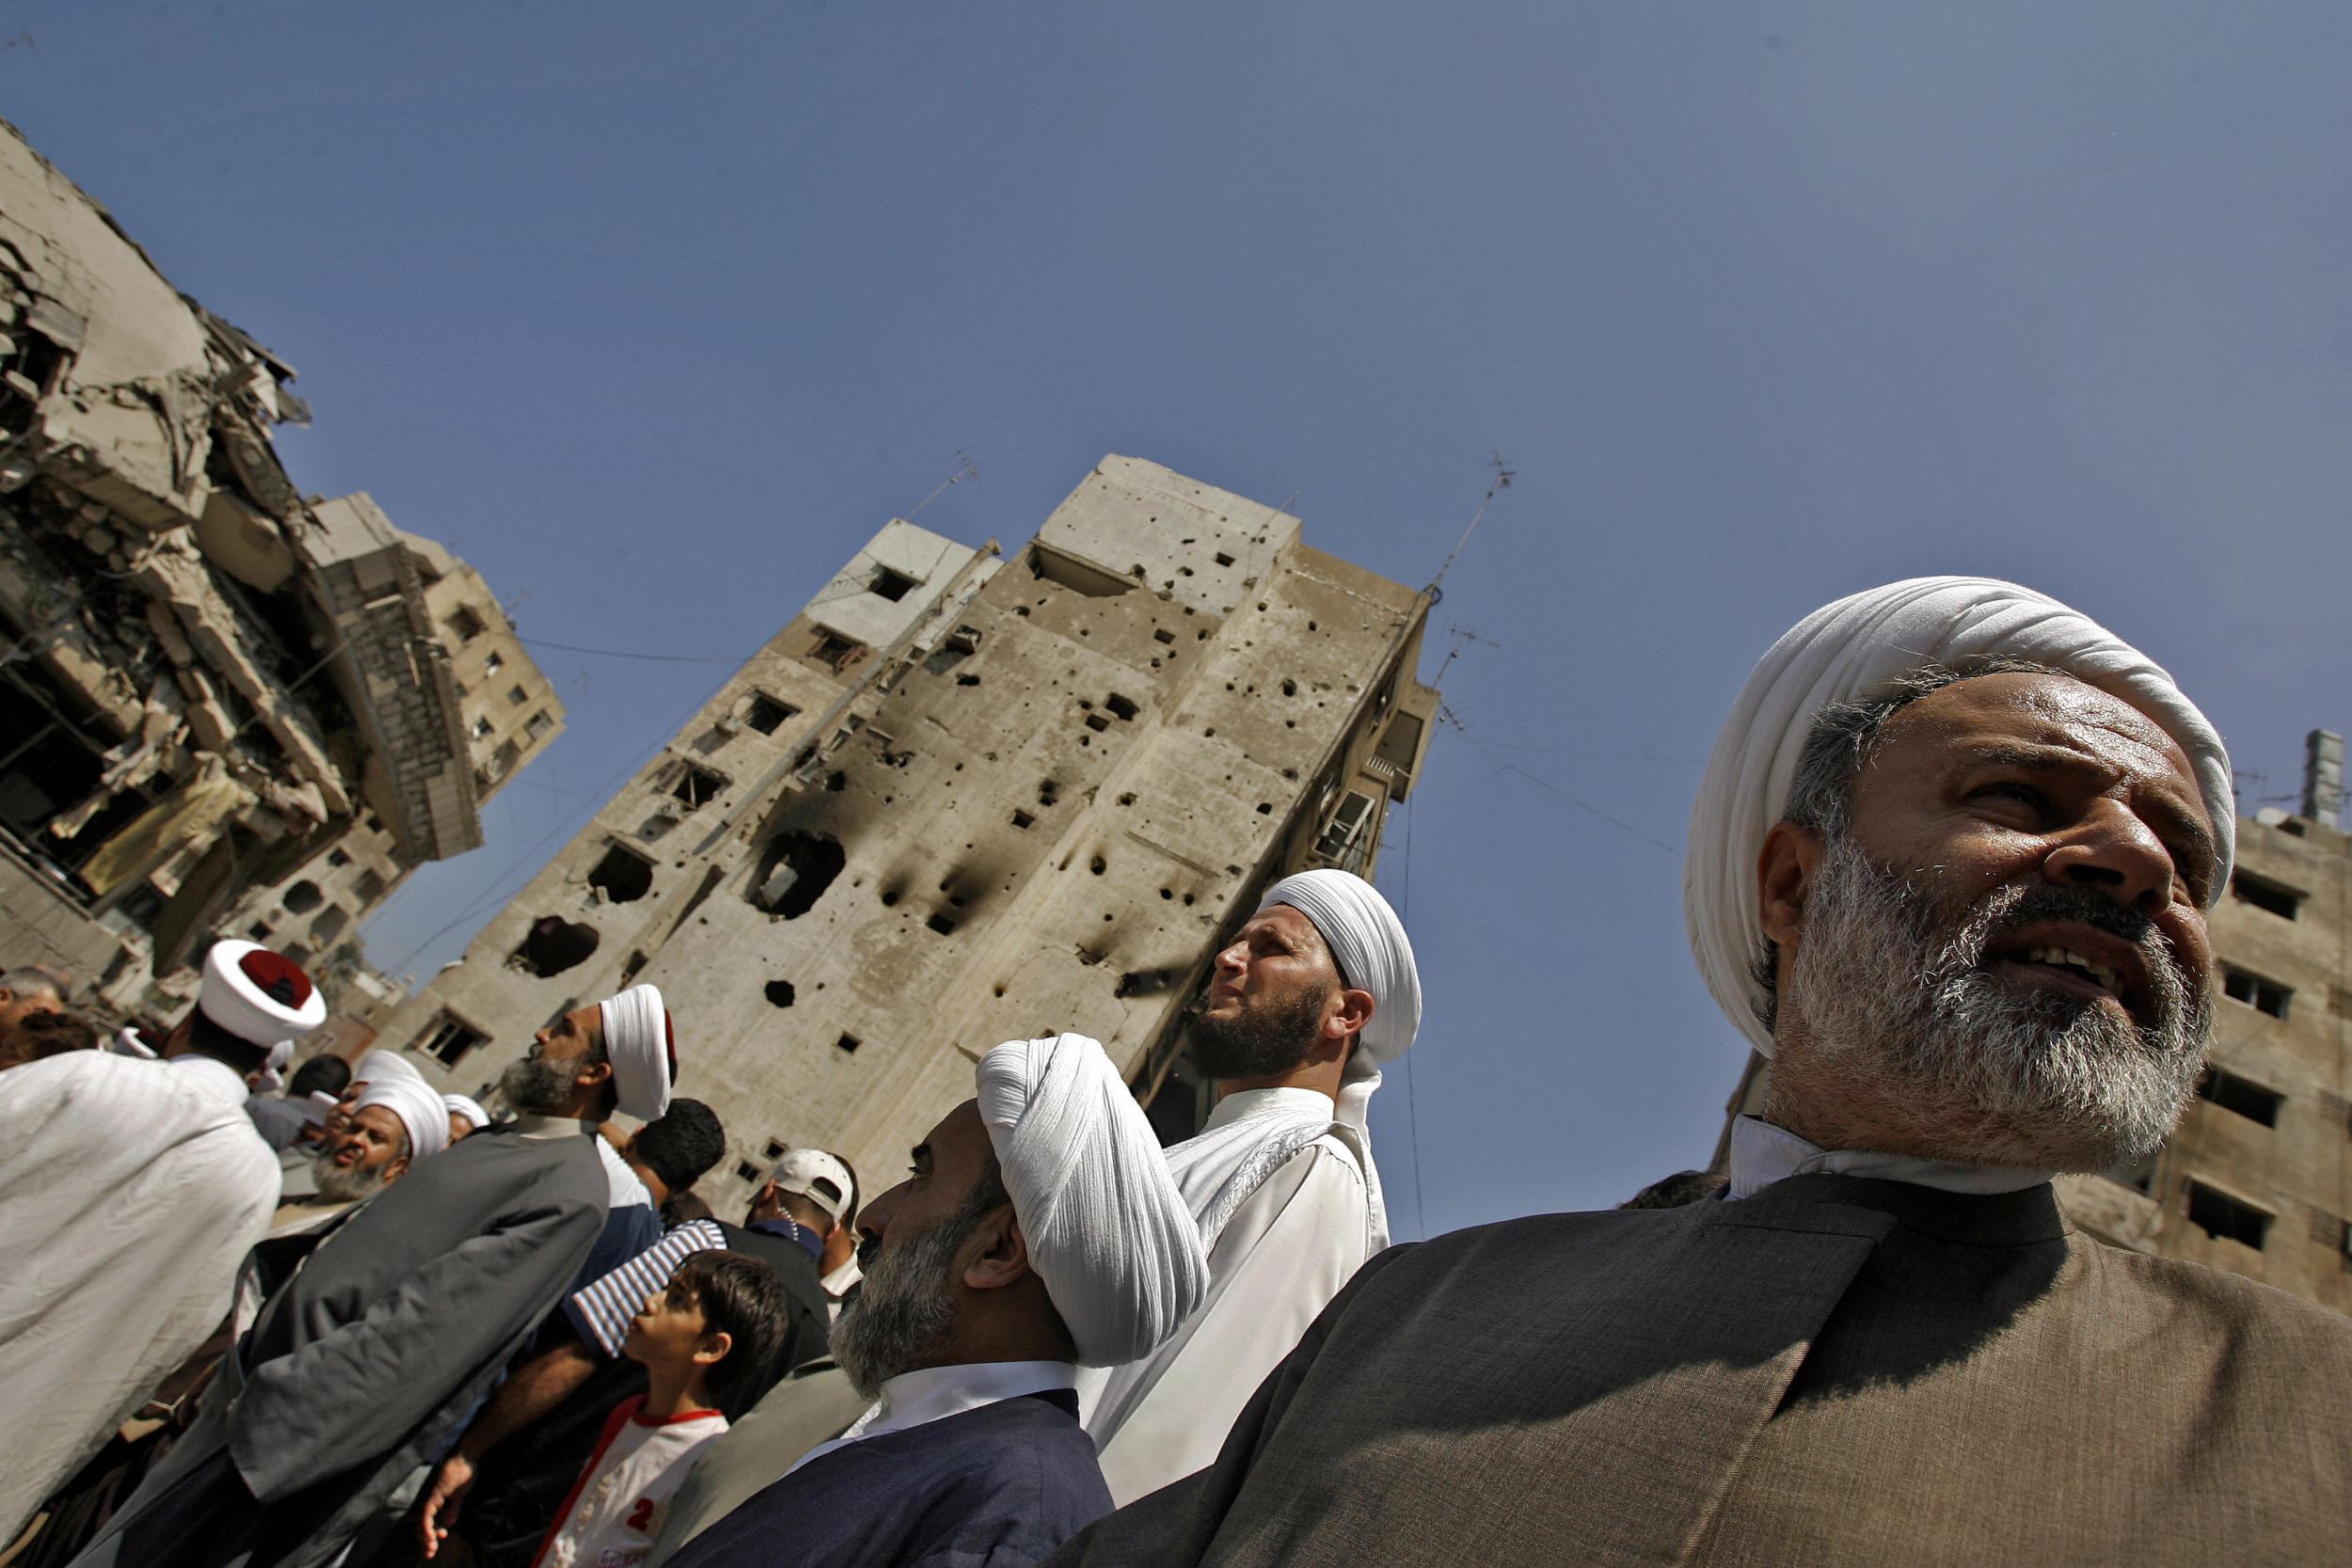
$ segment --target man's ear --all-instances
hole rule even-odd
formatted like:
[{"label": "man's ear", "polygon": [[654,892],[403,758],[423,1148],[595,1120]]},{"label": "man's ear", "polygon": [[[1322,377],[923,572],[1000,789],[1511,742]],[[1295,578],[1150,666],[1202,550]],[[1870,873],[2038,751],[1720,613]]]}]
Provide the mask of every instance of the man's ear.
[{"label": "man's ear", "polygon": [[1360,1033],[1369,1023],[1376,1008],[1375,999],[1368,990],[1343,988],[1337,994],[1336,1005],[1325,1020],[1321,1031],[1325,1045],[1334,1041],[1343,1043]]},{"label": "man's ear", "polygon": [[722,1360],[729,1354],[733,1346],[732,1335],[722,1329],[706,1332],[691,1357],[692,1363],[702,1366],[713,1365]]},{"label": "man's ear", "polygon": [[592,1086],[600,1085],[610,1081],[612,1076],[612,1067],[610,1059],[592,1062],[583,1061],[575,1069],[575,1081],[577,1085]]},{"label": "man's ear", "polygon": [[1025,1240],[1009,1204],[1001,1207],[976,1227],[966,1246],[978,1242],[981,1249],[967,1261],[961,1276],[965,1286],[977,1290],[1001,1289],[1015,1284],[1034,1272],[1027,1259]]},{"label": "man's ear", "polygon": [[404,1154],[389,1162],[384,1168],[384,1180],[388,1183],[404,1176],[410,1164],[410,1156]]},{"label": "man's ear", "polygon": [[1807,896],[1824,847],[1820,833],[1783,819],[1769,832],[1757,860],[1758,916],[1763,934],[1784,950],[1793,950],[1800,943]]}]

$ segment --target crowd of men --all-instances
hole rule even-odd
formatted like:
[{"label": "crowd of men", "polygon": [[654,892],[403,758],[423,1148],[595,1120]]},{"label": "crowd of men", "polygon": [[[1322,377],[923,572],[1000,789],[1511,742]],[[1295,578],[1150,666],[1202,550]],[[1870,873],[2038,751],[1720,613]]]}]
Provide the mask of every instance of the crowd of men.
[{"label": "crowd of men", "polygon": [[[1951,577],[1903,581],[1832,603],[1786,634],[1755,668],[1715,746],[1693,813],[1683,890],[1692,945],[1707,985],[1772,1067],[1766,1112],[1735,1124],[1726,1171],[1670,1177],[1616,1212],[1534,1216],[1392,1248],[1366,1118],[1372,1094],[1423,1026],[1420,974],[1399,916],[1369,882],[1336,869],[1283,877],[1216,956],[1188,1048],[1218,1099],[1200,1134],[1164,1150],[1104,1048],[1080,1032],[1002,1043],[977,1063],[972,1096],[914,1137],[906,1177],[872,1197],[838,1154],[790,1150],[736,1222],[691,1196],[725,1144],[712,1108],[679,1097],[677,1031],[659,991],[641,984],[544,1029],[498,1085],[505,1119],[432,1087],[398,1053],[312,1057],[269,1092],[325,1005],[300,968],[247,942],[214,943],[196,1006],[164,1039],[97,1051],[53,977],[0,974],[0,1405],[10,1414],[0,1528],[24,1563],[387,1567],[421,1561],[595,1568],[1082,1564],[2322,1562],[2352,1543],[2352,1322],[2243,1278],[2105,1246],[2066,1224],[2051,1178],[2131,1165],[2159,1146],[2192,1092],[2213,1026],[2207,913],[2229,881],[2235,815],[2220,736],[2161,668],[2081,614],[2013,584]],[[1549,976],[1561,1035],[1530,1049],[1577,1049],[1572,969]]]}]

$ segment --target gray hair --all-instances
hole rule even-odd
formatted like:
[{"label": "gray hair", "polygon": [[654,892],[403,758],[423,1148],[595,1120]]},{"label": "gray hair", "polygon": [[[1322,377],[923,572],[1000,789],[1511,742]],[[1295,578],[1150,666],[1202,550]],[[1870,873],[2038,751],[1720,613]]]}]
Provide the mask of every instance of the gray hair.
[{"label": "gray hair", "polygon": [[[1872,697],[1827,704],[1816,714],[1794,771],[1781,819],[1830,841],[1842,838],[1851,826],[1853,787],[1889,721],[1899,711],[1931,693],[1966,680],[1995,674],[2021,673],[2072,676],[2070,673],[2029,660],[1988,655],[1949,665],[1928,663],[1892,678]],[[1777,1015],[1777,942],[1765,935],[1750,971],[1758,991],[1754,1012],[1768,1032],[1774,1030]]]}]

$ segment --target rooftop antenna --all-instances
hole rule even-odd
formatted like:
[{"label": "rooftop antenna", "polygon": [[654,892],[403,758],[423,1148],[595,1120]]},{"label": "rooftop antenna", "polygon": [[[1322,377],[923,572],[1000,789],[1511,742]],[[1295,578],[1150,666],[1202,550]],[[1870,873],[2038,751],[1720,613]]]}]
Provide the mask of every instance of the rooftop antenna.
[{"label": "rooftop antenna", "polygon": [[1460,656],[1468,644],[1473,643],[1500,649],[1502,644],[1465,628],[1449,625],[1446,634],[1455,641],[1427,684],[1434,688],[1440,684],[1443,675],[1454,660]]},{"label": "rooftop antenna", "polygon": [[1510,487],[1517,476],[1503,453],[1497,450],[1489,461],[1495,476],[1459,540],[1424,591],[1434,605],[1442,599],[1442,579],[1462,552],[1472,533],[1500,492]]},{"label": "rooftop antenna", "polygon": [[979,472],[976,464],[963,450],[959,449],[956,454],[959,465],[958,470],[937,487],[908,514],[906,520],[911,521],[947,489],[968,477],[977,478]]}]

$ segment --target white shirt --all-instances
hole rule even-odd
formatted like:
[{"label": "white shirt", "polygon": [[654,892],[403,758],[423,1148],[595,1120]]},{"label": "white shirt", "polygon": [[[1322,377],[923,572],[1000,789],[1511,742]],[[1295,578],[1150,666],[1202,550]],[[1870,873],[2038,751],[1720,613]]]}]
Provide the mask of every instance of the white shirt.
[{"label": "white shirt", "polygon": [[843,1308],[845,1296],[862,1280],[862,1272],[853,1251],[841,1265],[820,1276],[819,1285],[828,1297],[830,1319],[837,1321]]},{"label": "white shirt", "polygon": [[9,1266],[0,1273],[0,1408],[19,1419],[0,1478],[0,1540],[12,1539],[40,1500],[73,1472],[212,1332],[230,1309],[239,1263],[265,1230],[280,1191],[278,1161],[244,1111],[246,1087],[233,1069],[206,1057],[184,1053],[163,1064],[108,1053],[79,1050],[0,1071],[0,1237],[7,1240]]},{"label": "white shirt", "polygon": [[[1202,1306],[1150,1357],[1104,1371],[1089,1369],[1081,1385],[1083,1421],[1096,1442],[1106,1483],[1119,1507],[1212,1463],[1250,1396],[1371,1254],[1371,1199],[1357,1144],[1333,1121],[1333,1100],[1311,1089],[1279,1088],[1238,1092],[1220,1101],[1200,1136],[1168,1151],[1184,1198],[1205,1228],[1209,1208],[1221,1206],[1229,1172],[1244,1172],[1254,1163],[1253,1125],[1277,1137],[1301,1115],[1326,1120],[1328,1127],[1277,1166],[1232,1211],[1209,1247],[1210,1281]],[[1201,1149],[1216,1153],[1205,1164],[1197,1158]]]},{"label": "white shirt", "polygon": [[1076,1369],[1073,1363],[1042,1360],[961,1364],[915,1370],[885,1381],[879,1400],[839,1437],[818,1445],[794,1463],[787,1475],[819,1456],[850,1443],[909,1429],[1003,1401],[1051,1390],[1074,1388]]},{"label": "white shirt", "polygon": [[724,1417],[715,1410],[695,1411],[663,1421],[644,1418],[643,1395],[630,1398],[617,1407],[533,1562],[533,1568],[635,1568],[648,1556],[672,1499],[703,1449],[729,1429]]},{"label": "white shirt", "polygon": [[607,1175],[610,1190],[609,1208],[617,1209],[639,1205],[651,1209],[655,1207],[651,1195],[636,1173],[610,1142],[599,1134],[596,1138],[596,1149]]},{"label": "white shirt", "polygon": [[1828,1173],[1907,1182],[1956,1193],[1988,1195],[2018,1191],[2051,1180],[2053,1172],[1949,1162],[1867,1150],[1824,1150],[1790,1131],[1753,1116],[1742,1115],[1734,1123],[1729,1152],[1729,1185],[1723,1196],[1727,1200],[1743,1199],[1789,1176]]}]

